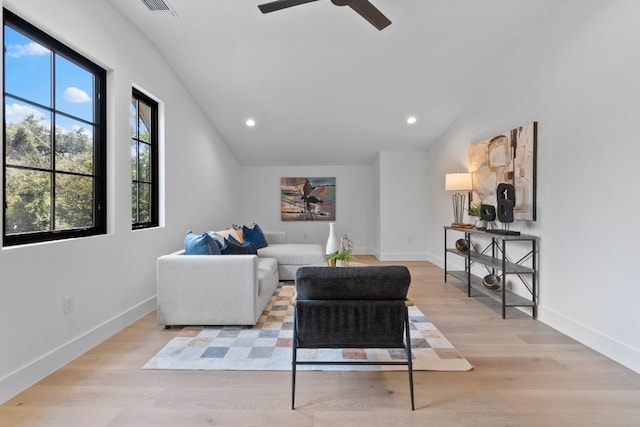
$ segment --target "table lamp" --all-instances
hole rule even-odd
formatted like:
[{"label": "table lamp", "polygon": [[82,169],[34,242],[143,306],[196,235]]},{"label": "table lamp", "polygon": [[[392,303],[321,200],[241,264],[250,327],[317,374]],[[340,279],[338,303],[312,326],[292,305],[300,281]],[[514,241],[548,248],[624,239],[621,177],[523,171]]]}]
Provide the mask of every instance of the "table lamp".
[{"label": "table lamp", "polygon": [[454,223],[462,223],[463,221],[464,208],[466,195],[460,191],[464,191],[467,192],[473,189],[472,182],[472,173],[448,173],[445,177],[445,191],[457,191],[452,195],[452,200],[454,215]]}]

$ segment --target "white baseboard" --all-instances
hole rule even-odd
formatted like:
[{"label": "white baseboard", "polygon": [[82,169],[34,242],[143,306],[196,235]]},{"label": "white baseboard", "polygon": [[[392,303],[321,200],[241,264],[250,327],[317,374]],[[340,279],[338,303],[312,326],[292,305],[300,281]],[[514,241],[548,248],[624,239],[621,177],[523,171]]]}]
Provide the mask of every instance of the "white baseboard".
[{"label": "white baseboard", "polygon": [[[555,329],[598,352],[618,363],[640,374],[640,350],[631,347],[594,329],[543,306],[539,305],[537,319],[543,323]],[[444,261],[442,257],[434,256],[429,256],[428,261],[443,269],[444,267]],[[449,267],[455,269],[455,265]],[[521,311],[528,313],[525,309]]]},{"label": "white baseboard", "polygon": [[375,257],[381,261],[427,261],[427,253],[419,253],[397,252],[376,252]]},{"label": "white baseboard", "polygon": [[0,379],[0,404],[6,401],[68,363],[140,318],[154,310],[156,306],[156,297],[154,296],[117,315],[83,334],[64,344],[34,361]]},{"label": "white baseboard", "polygon": [[426,260],[429,262],[433,264],[442,269],[444,269],[444,261],[442,257],[434,256],[432,254],[428,254]]},{"label": "white baseboard", "polygon": [[538,320],[598,352],[618,363],[640,374],[640,349],[636,349],[629,346],[612,337],[606,335],[573,319],[567,317],[553,310],[547,308],[543,306],[538,306]]}]

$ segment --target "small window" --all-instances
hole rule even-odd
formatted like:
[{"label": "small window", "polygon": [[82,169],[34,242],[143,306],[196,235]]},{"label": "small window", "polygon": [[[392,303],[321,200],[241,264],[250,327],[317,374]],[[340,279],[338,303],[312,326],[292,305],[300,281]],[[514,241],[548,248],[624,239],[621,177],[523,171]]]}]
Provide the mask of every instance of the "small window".
[{"label": "small window", "polygon": [[158,103],[137,90],[133,88],[131,107],[131,165],[132,187],[132,228],[136,229],[153,227],[158,226],[159,207],[158,200]]},{"label": "small window", "polygon": [[4,9],[4,61],[3,90],[4,140],[3,148],[4,200],[3,218],[4,222],[3,244],[7,246],[106,233],[106,107],[106,74],[105,70],[16,15]]}]

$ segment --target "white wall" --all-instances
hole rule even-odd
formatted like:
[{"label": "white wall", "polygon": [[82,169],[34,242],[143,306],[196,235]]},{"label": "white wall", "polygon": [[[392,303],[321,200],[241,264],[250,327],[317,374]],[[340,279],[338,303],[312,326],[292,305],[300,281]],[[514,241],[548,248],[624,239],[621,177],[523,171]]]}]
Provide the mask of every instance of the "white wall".
[{"label": "white wall", "polygon": [[426,151],[385,151],[380,153],[378,157],[379,171],[379,240],[376,255],[379,259],[391,261],[398,260],[425,260],[427,256],[427,247],[426,216],[429,206],[427,194]]},{"label": "white wall", "polygon": [[[329,228],[326,221],[280,221],[280,177],[336,177],[336,222],[335,230],[338,237],[346,233],[353,242],[355,254],[372,254],[383,260],[425,260],[427,256],[427,234],[424,226],[427,203],[425,160],[426,151],[411,151],[395,152],[387,151],[380,154],[373,165],[341,166],[250,167],[241,167],[241,173],[244,191],[236,196],[242,203],[242,211],[233,222],[237,224],[256,222],[265,230],[283,230],[287,232],[289,242],[326,244]],[[232,224],[217,224],[215,228],[224,228]]]},{"label": "white wall", "polygon": [[[58,0],[53,6],[51,0],[0,0],[1,4],[100,64],[108,70],[108,116],[109,222],[108,235],[7,248],[0,250],[0,348],[0,403],[85,351],[155,307],[155,259],[161,254],[180,248],[186,229],[205,230],[210,224],[230,222],[238,208],[236,184],[232,179],[238,164],[194,103],[181,84],[149,42],[141,37],[106,1]],[[166,180],[164,226],[156,229],[132,232],[130,225],[129,107],[132,87],[134,83],[159,99],[166,113],[163,163]],[[63,296],[74,296],[75,311],[63,316]]]},{"label": "white wall", "polygon": [[[280,177],[336,177],[336,209],[335,232],[338,237],[346,233],[353,242],[355,254],[373,254],[377,232],[375,228],[376,206],[375,202],[377,189],[374,177],[375,171],[373,165],[356,166],[306,166],[284,167],[242,167],[240,175],[242,179],[244,191],[236,196],[242,203],[241,213],[233,220],[237,224],[249,224],[256,221],[263,230],[277,230],[286,231],[289,243],[316,243],[325,246],[329,231],[328,221],[280,221]],[[223,224],[215,227],[224,228],[231,224]]]},{"label": "white wall", "polygon": [[633,0],[576,0],[569,3],[534,33],[494,70],[492,77],[429,154],[429,190],[437,209],[430,224],[429,254],[434,263],[442,264],[442,225],[451,222],[450,196],[443,191],[444,174],[466,166],[466,152],[469,144],[532,121],[538,121],[538,220],[533,223],[520,223],[520,230],[541,236],[540,255],[540,304],[539,319],[640,373],[640,284],[634,266],[639,256],[634,249],[640,233],[635,225],[640,205],[637,190],[640,146],[637,128],[640,121],[640,25],[640,2]]}]

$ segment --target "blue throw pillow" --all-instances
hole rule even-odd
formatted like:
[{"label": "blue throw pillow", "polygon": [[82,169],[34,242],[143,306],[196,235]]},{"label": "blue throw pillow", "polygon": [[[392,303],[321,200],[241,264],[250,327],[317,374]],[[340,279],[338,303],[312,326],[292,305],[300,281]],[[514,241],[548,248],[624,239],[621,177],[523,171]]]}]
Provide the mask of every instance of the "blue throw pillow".
[{"label": "blue throw pillow", "polygon": [[226,248],[225,238],[222,236],[214,232],[209,232],[209,234],[212,239],[216,244],[216,245],[220,251],[224,251]]},{"label": "blue throw pillow", "polygon": [[189,229],[184,241],[184,245],[185,255],[212,255],[221,254],[221,252],[214,240],[210,237],[208,233],[203,233],[200,235],[195,234]]},{"label": "blue throw pillow", "polygon": [[257,249],[253,243],[248,241],[239,242],[241,241],[239,241],[231,235],[229,235],[228,239],[224,241],[228,245],[230,244],[247,248],[247,254],[250,254],[257,255]]},{"label": "blue throw pillow", "polygon": [[221,249],[220,244],[207,233],[203,233],[208,235],[208,242],[210,246],[212,256],[213,255],[221,255]]},{"label": "blue throw pillow", "polygon": [[243,225],[243,234],[244,240],[253,243],[257,249],[260,249],[268,246],[266,239],[263,232],[258,224],[254,223],[249,227]]},{"label": "blue throw pillow", "polygon": [[238,240],[231,236],[225,240],[226,245],[226,249],[222,250],[222,255],[247,255],[245,254],[253,255],[257,255],[257,250],[254,245],[250,242],[246,241],[241,244]]}]

